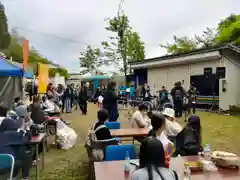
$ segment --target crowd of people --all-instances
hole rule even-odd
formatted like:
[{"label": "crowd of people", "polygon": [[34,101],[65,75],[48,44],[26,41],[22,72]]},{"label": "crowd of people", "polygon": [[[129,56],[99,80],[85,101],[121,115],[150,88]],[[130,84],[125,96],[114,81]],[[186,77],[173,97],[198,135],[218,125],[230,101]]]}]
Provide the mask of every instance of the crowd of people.
[{"label": "crowd of people", "polygon": [[[117,121],[119,117],[118,106],[118,100],[122,99],[133,100],[141,97],[143,102],[152,100],[150,88],[147,83],[136,88],[133,85],[128,88],[124,84],[117,89],[116,82],[109,82],[107,87],[104,91],[99,86],[92,97],[88,97],[88,85],[86,84],[74,88],[73,85],[69,85],[65,88],[61,85],[55,87],[49,82],[45,96],[41,97],[38,95],[32,95],[32,103],[28,105],[22,102],[19,97],[15,98],[11,112],[10,110],[0,105],[0,153],[5,153],[12,154],[18,163],[19,167],[14,169],[14,176],[16,176],[19,170],[22,169],[22,177],[26,180],[29,178],[29,170],[32,164],[37,160],[34,148],[28,145],[31,137],[31,128],[36,124],[41,124],[46,121],[46,116],[60,116],[60,111],[70,113],[73,108],[81,110],[83,115],[88,114],[87,105],[90,98],[97,103],[100,109],[97,115],[98,121],[92,126],[97,140],[101,140],[112,139],[110,131],[105,124],[106,121]],[[145,104],[141,102],[138,106],[138,110],[132,116],[130,124],[131,128],[150,128],[148,137],[135,138],[141,143],[140,154],[140,169],[134,173],[132,179],[137,179],[146,180],[142,177],[150,176],[154,177],[159,175],[167,179],[174,178],[175,174],[174,171],[161,169],[167,160],[165,156],[166,147],[170,145],[175,147],[178,154],[183,155],[193,155],[201,151],[201,131],[200,118],[193,114],[189,119],[187,124],[184,128],[178,123],[175,117],[181,117],[184,104],[184,97],[188,96],[191,101],[195,101],[195,97],[197,92],[193,85],[187,93],[179,81],[169,93],[163,85],[161,90],[157,91],[160,104],[166,104],[170,102],[171,106],[164,106],[163,111],[154,111]],[[69,125],[64,119],[59,118],[62,123]],[[40,145],[39,153],[41,153],[43,145]],[[172,101],[168,100],[171,94]],[[14,149],[12,144],[17,145]]]},{"label": "crowd of people", "polygon": [[[193,86],[187,91],[183,88],[180,82],[176,82],[169,94],[164,85],[162,89],[157,92],[159,96],[159,100],[161,104],[172,102],[172,106],[165,106],[161,111],[149,109],[144,103],[140,103],[137,110],[133,114],[129,125],[133,128],[149,128],[149,132],[147,137],[139,137],[134,138],[141,143],[139,156],[140,160],[140,164],[139,169],[132,174],[132,180],[146,180],[150,179],[153,180],[162,179],[177,180],[178,176],[176,172],[170,169],[166,168],[170,160],[169,156],[175,156],[179,155],[183,156],[196,155],[203,151],[201,144],[201,126],[200,119],[197,115],[193,114],[189,117],[186,126],[182,127],[177,121],[176,117],[180,117],[184,108],[184,98],[188,98],[189,101],[196,101],[197,89]],[[108,121],[116,121],[118,116],[117,101],[121,98],[126,97],[130,99],[134,99],[138,96],[143,98],[142,102],[151,100],[152,95],[149,87],[146,82],[140,89],[129,90],[125,85],[120,86],[118,95],[116,92],[116,85],[114,82],[110,82],[103,97],[103,107],[98,112],[98,121],[93,126],[94,132],[96,135],[97,140],[107,140],[112,139],[110,131],[105,124]],[[172,97],[172,101],[168,100],[170,95]],[[168,151],[170,147],[171,152]]]}]

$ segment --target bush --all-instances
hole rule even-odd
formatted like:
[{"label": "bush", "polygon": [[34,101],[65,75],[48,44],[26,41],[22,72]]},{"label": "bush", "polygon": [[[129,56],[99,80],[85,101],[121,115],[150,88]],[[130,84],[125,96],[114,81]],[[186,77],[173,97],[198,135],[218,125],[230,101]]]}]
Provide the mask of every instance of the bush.
[{"label": "bush", "polygon": [[235,106],[237,105],[232,105],[229,107],[229,111],[232,112],[236,113],[240,113],[240,105]]}]

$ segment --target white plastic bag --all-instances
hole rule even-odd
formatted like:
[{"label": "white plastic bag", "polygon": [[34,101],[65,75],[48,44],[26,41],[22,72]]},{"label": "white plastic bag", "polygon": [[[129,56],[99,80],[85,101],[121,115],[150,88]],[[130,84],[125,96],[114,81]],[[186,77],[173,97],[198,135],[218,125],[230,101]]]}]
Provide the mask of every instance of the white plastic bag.
[{"label": "white plastic bag", "polygon": [[76,143],[77,137],[77,135],[73,129],[69,127],[63,122],[59,119],[57,121],[57,141],[60,145],[62,150],[63,149],[69,149],[73,147]]}]

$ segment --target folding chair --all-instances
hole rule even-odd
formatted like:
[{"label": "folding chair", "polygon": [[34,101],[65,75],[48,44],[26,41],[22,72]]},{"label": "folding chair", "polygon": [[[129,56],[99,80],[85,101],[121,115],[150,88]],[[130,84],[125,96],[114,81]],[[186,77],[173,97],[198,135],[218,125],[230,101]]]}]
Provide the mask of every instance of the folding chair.
[{"label": "folding chair", "polygon": [[10,170],[9,180],[12,180],[13,178],[13,174],[15,161],[13,156],[9,154],[0,154],[0,174],[7,174],[9,171]]},{"label": "folding chair", "polygon": [[105,125],[106,125],[108,129],[120,129],[120,122],[106,122]]},{"label": "folding chair", "polygon": [[136,159],[137,157],[135,147],[135,145],[131,144],[127,144],[125,145],[111,145],[106,147],[105,154],[105,160],[108,161],[124,160],[125,158],[126,153],[128,150],[130,157],[130,159]]}]

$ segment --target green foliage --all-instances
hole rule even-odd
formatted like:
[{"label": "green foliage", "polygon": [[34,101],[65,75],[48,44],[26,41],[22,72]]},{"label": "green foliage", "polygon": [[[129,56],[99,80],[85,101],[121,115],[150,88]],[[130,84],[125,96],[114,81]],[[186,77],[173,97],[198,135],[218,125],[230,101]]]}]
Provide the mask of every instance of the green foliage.
[{"label": "green foliage", "polygon": [[171,44],[167,43],[166,45],[159,45],[162,47],[166,49],[167,49],[168,54],[169,53],[180,53],[193,51],[193,50],[197,49],[198,45],[197,41],[195,39],[191,39],[187,37],[186,36],[182,37],[173,36],[174,41],[175,42]]},{"label": "green foliage", "polygon": [[120,71],[124,72],[126,75],[128,68],[128,61],[135,60],[144,60],[145,56],[145,48],[144,43],[140,38],[139,34],[136,32],[132,31],[132,28],[129,23],[128,17],[124,14],[123,15],[116,17],[115,17],[108,19],[108,24],[106,28],[106,29],[114,34],[114,36],[109,37],[109,41],[105,41],[101,43],[104,49],[104,53],[106,58],[104,62],[107,64],[114,64],[118,67]]},{"label": "green foliage", "polygon": [[205,48],[212,47],[216,45],[226,44],[229,43],[235,45],[240,45],[240,15],[231,14],[231,15],[224,19],[220,21],[218,25],[216,30],[214,29],[207,28],[200,37],[196,35],[194,39],[190,39],[187,37],[178,37],[174,36],[174,43],[170,44],[168,43],[165,45],[161,45],[161,47],[165,48],[170,53],[176,53],[189,52],[198,48]]},{"label": "green foliage", "polygon": [[197,42],[201,48],[207,48],[212,47],[216,45],[216,35],[217,33],[215,29],[207,28],[204,32],[203,30],[203,34],[200,36],[195,35],[195,37],[197,41]]},{"label": "green foliage", "polygon": [[7,18],[6,18],[4,6],[3,6],[0,1],[0,50],[6,49],[8,46],[10,42],[10,36],[8,31],[8,27]]},{"label": "green foliage", "polygon": [[236,15],[232,14],[224,20],[221,21],[218,26],[218,30],[219,32],[217,37],[216,38],[217,43],[219,44],[230,43],[236,45],[240,45],[240,15]]},{"label": "green foliage", "polygon": [[81,52],[81,56],[79,57],[80,63],[80,67],[83,68],[85,68],[80,72],[84,74],[86,74],[84,73],[90,72],[92,73],[98,69],[98,68],[102,63],[102,61],[100,59],[100,49],[98,48],[93,48],[89,45],[84,52]]}]

